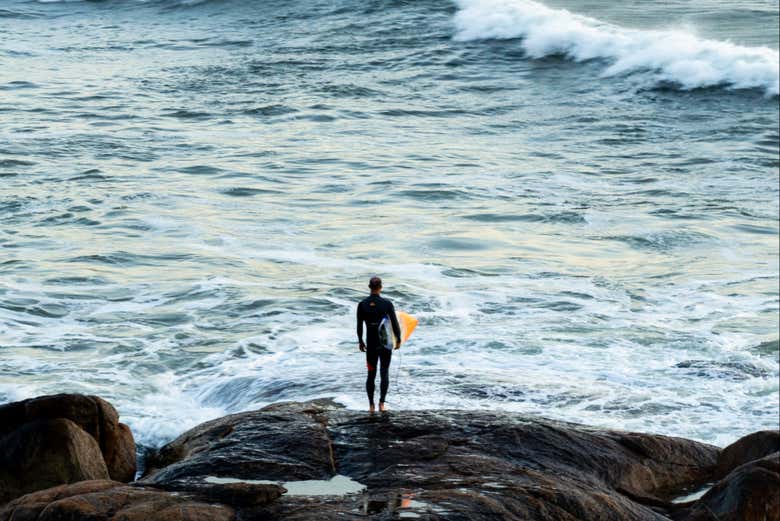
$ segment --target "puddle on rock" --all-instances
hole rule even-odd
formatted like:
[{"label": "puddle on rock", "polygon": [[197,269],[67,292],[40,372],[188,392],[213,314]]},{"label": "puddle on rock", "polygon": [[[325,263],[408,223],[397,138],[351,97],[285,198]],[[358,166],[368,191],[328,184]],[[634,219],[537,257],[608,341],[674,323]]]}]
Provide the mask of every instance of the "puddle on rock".
[{"label": "puddle on rock", "polygon": [[703,487],[692,493],[672,499],[671,503],[686,503],[692,501],[696,501],[702,497],[712,488],[713,484],[707,484],[703,486]]},{"label": "puddle on rock", "polygon": [[355,493],[362,492],[366,487],[362,484],[344,475],[337,475],[329,480],[308,480],[281,482],[265,480],[254,480],[224,477],[218,477],[210,476],[204,479],[205,483],[220,484],[242,483],[264,485],[269,484],[280,485],[288,491],[284,495],[293,496],[311,496],[334,495],[338,496]]},{"label": "puddle on rock", "polygon": [[343,475],[337,475],[329,480],[310,480],[285,482],[281,484],[287,491],[286,495],[295,496],[343,495],[361,492],[366,489],[366,486]]},{"label": "puddle on rock", "polygon": [[204,479],[204,482],[214,484],[227,484],[242,483],[264,485],[275,485],[280,484],[276,481],[262,480],[254,480],[234,478],[217,477],[213,476],[209,476]]}]

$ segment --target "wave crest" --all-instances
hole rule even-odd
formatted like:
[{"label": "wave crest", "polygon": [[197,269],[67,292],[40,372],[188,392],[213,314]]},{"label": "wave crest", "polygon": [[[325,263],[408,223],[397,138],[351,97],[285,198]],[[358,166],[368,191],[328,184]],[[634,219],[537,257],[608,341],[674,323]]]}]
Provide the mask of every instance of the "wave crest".
[{"label": "wave crest", "polygon": [[683,31],[671,30],[644,30],[623,28],[561,9],[553,9],[532,0],[455,0],[459,8],[454,20],[456,31],[455,39],[461,41],[522,38],[522,47],[529,56],[536,58],[553,55],[564,55],[577,61],[601,59],[611,62],[604,72],[605,77],[641,71],[654,71],[656,81],[674,83],[685,89],[721,86],[736,89],[758,88],[775,97],[780,93],[780,55],[773,49],[766,47],[746,47],[727,42],[704,39]]}]

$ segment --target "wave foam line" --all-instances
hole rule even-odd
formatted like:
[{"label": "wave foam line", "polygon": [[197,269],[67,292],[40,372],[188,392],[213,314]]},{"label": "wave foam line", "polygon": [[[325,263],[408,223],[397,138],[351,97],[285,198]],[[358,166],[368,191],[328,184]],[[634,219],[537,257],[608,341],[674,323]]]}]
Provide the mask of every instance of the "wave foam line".
[{"label": "wave foam line", "polygon": [[643,71],[655,71],[658,80],[677,84],[684,90],[722,85],[734,89],[761,88],[769,95],[777,96],[780,92],[780,55],[773,49],[766,47],[745,47],[726,42],[703,39],[687,32],[674,30],[644,30],[623,28],[561,9],[553,9],[532,0],[454,0],[459,8],[454,20],[456,31],[455,39],[461,41],[488,39],[522,39],[522,47],[531,58],[539,58],[552,55],[564,55],[577,61],[600,59],[612,62],[604,72],[604,77]]}]

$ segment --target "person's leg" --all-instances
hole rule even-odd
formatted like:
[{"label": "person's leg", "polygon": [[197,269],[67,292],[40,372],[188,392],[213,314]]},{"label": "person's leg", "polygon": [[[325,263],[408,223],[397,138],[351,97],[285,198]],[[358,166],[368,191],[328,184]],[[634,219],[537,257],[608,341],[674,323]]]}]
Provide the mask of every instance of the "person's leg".
[{"label": "person's leg", "polygon": [[384,404],[389,385],[389,368],[391,360],[392,351],[386,348],[382,348],[379,356],[380,360],[380,410],[384,410]]},{"label": "person's leg", "polygon": [[366,389],[369,402],[369,409],[373,413],[374,407],[375,377],[376,379],[378,359],[379,357],[378,349],[370,349],[366,351],[366,362],[368,373],[367,372]]}]

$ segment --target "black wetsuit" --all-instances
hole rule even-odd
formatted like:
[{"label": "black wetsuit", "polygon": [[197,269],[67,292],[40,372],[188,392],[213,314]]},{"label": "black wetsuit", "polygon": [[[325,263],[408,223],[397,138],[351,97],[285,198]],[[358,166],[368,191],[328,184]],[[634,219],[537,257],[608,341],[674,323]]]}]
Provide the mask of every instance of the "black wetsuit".
[{"label": "black wetsuit", "polygon": [[362,343],[363,323],[366,322],[366,355],[368,374],[366,385],[366,389],[370,405],[374,404],[375,379],[377,371],[377,362],[380,361],[380,403],[384,403],[389,384],[389,367],[391,359],[392,350],[380,345],[379,334],[379,324],[386,315],[390,317],[393,331],[397,343],[400,343],[400,328],[393,305],[390,301],[377,295],[372,294],[357,305],[357,332],[358,338]]}]

